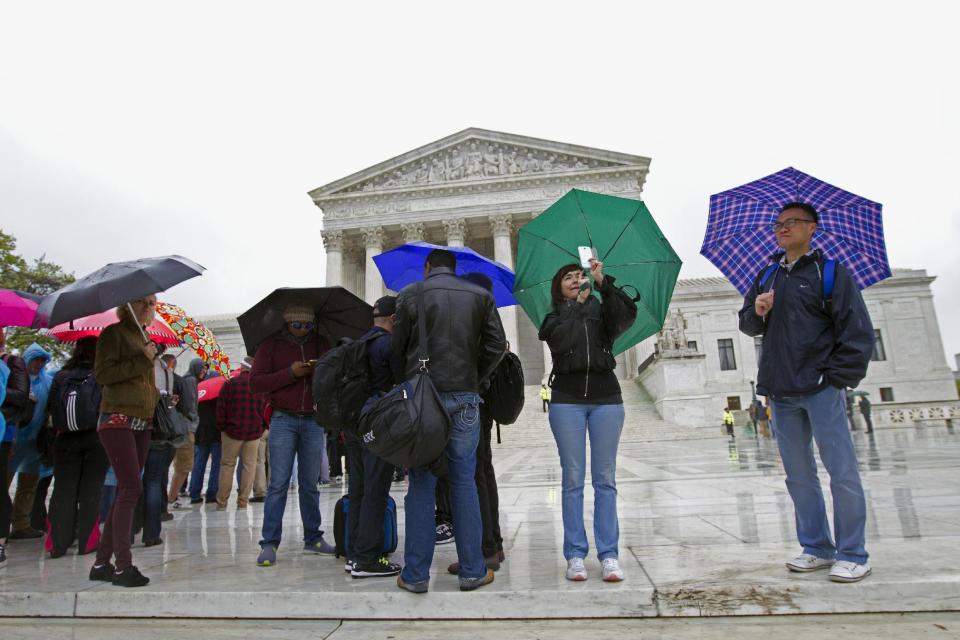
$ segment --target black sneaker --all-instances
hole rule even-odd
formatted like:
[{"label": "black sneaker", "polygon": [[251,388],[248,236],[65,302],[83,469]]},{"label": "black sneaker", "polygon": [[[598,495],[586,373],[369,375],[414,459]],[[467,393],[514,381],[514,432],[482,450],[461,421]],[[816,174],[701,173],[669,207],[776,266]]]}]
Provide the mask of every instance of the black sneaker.
[{"label": "black sneaker", "polygon": [[5,545],[0,544],[0,569],[6,565],[7,559],[5,548]]},{"label": "black sneaker", "polygon": [[346,560],[345,562],[344,569],[346,573],[351,573],[353,569],[354,564],[352,560]]},{"label": "black sneaker", "polygon": [[452,527],[448,524],[442,523],[436,526],[436,539],[435,544],[440,545],[451,543],[455,541],[454,533]]},{"label": "black sneaker", "polygon": [[115,574],[115,567],[109,562],[101,566],[94,565],[91,569],[89,575],[89,579],[92,581],[97,581],[112,582]]},{"label": "black sneaker", "polygon": [[353,578],[384,577],[398,575],[401,570],[400,565],[391,562],[384,556],[380,556],[375,562],[369,563],[362,563],[354,562],[351,574]]},{"label": "black sneaker", "polygon": [[255,496],[249,500],[249,502],[254,503],[263,503],[265,500],[265,496]]},{"label": "black sneaker", "polygon": [[122,571],[113,573],[112,582],[113,586],[132,587],[139,587],[147,585],[151,581],[147,577],[142,575],[137,567],[131,565]]}]

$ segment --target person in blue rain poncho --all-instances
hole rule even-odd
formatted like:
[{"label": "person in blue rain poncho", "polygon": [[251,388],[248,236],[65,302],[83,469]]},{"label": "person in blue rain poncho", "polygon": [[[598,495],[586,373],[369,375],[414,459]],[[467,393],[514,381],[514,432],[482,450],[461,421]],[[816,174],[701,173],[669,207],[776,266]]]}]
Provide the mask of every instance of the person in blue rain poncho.
[{"label": "person in blue rain poncho", "polygon": [[46,369],[53,355],[34,342],[22,354],[30,379],[30,398],[33,404],[33,410],[30,422],[18,428],[13,445],[13,452],[9,462],[8,469],[10,474],[17,473],[17,484],[11,521],[11,539],[36,538],[43,536],[43,532],[31,526],[31,513],[40,479],[52,475],[52,468],[42,465],[37,447],[37,438],[46,420],[48,395],[53,379],[53,374]]}]

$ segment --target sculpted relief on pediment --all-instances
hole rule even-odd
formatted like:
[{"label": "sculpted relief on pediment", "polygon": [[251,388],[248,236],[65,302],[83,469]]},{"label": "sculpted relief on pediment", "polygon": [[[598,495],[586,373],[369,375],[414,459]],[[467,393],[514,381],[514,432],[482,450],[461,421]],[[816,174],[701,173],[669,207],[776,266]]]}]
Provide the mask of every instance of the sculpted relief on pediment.
[{"label": "sculpted relief on pediment", "polygon": [[471,140],[408,163],[385,173],[350,187],[339,193],[371,192],[386,189],[536,174],[546,174],[581,169],[601,168],[620,166],[616,163],[589,158],[508,144],[478,140]]}]

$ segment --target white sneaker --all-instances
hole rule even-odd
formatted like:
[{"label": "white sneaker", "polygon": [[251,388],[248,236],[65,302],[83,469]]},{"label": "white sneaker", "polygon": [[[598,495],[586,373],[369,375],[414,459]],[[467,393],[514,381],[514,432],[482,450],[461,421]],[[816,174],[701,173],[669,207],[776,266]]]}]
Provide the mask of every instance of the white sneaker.
[{"label": "white sneaker", "polygon": [[861,581],[872,573],[869,563],[859,564],[849,561],[837,561],[833,566],[829,575],[829,579],[834,582],[849,583]]},{"label": "white sneaker", "polygon": [[568,560],[568,566],[566,572],[566,579],[573,581],[583,581],[587,580],[587,572],[585,567],[583,558],[574,557]]},{"label": "white sneaker", "polygon": [[170,508],[179,510],[192,509],[189,498],[178,498],[177,500],[170,504]]},{"label": "white sneaker", "polygon": [[822,558],[809,554],[804,553],[786,563],[786,567],[793,572],[811,572],[834,565],[835,560]]},{"label": "white sneaker", "polygon": [[607,558],[602,561],[602,580],[608,582],[616,582],[623,581],[625,577],[624,573],[620,567],[617,558]]}]

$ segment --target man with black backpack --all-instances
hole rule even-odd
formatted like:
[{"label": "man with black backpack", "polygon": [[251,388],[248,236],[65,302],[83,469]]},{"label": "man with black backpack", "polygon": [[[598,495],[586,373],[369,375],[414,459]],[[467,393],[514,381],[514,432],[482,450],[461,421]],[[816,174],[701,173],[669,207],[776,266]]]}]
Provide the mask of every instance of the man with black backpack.
[{"label": "man with black backpack", "polygon": [[89,337],[78,341],[72,356],[54,377],[48,408],[56,435],[53,491],[49,511],[50,524],[51,558],[57,558],[66,554],[75,539],[79,539],[79,551],[80,555],[96,550],[98,515],[101,491],[109,462],[97,435],[97,429],[101,399],[101,388],[94,376],[94,367],[97,337]]},{"label": "man with black backpack", "polygon": [[[487,290],[456,276],[456,254],[437,248],[427,255],[424,268],[424,281],[405,287],[398,297],[393,340],[393,352],[404,361],[405,374],[409,378],[426,369],[452,421],[444,456],[448,465],[459,566],[459,586],[461,591],[471,591],[492,582],[495,574],[485,564],[482,549],[482,525],[475,479],[476,453],[480,435],[479,413],[481,381],[489,377],[501,360],[506,349],[506,340],[493,297]],[[406,525],[405,566],[398,579],[398,586],[413,593],[426,593],[436,540],[435,513],[435,494],[436,478],[428,467],[410,468],[408,493],[405,502]],[[428,344],[420,345],[421,325]],[[421,354],[429,354],[426,362],[421,362]]]},{"label": "man with black backpack", "polygon": [[[773,263],[758,276],[739,313],[741,331],[750,336],[764,335],[759,366],[757,392],[770,399],[777,443],[786,474],[786,485],[794,503],[798,537],[804,553],[785,564],[791,572],[810,572],[829,567],[832,582],[858,582],[871,573],[864,541],[866,507],[854,447],[848,428],[845,407],[845,388],[855,388],[865,375],[874,346],[874,331],[859,289],[847,269],[810,248],[818,222],[817,211],[808,204],[796,202],[783,206],[772,229],[783,252],[773,255]],[[830,476],[834,513],[835,542],[831,533],[813,451],[813,439],[817,443],[822,461]]]},{"label": "man with black backpack", "polygon": [[[394,467],[363,447],[355,426],[344,429],[349,480],[349,506],[346,516],[347,535],[344,549],[347,560],[345,567],[354,578],[380,577],[396,575],[400,572],[400,566],[389,561],[384,554],[384,519]],[[373,308],[374,326],[356,342],[363,343],[364,362],[357,366],[367,367],[368,396],[388,391],[402,376],[401,364],[393,356],[391,335],[394,328],[396,297],[385,296],[376,301]]]}]

